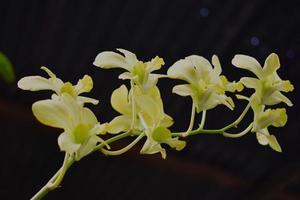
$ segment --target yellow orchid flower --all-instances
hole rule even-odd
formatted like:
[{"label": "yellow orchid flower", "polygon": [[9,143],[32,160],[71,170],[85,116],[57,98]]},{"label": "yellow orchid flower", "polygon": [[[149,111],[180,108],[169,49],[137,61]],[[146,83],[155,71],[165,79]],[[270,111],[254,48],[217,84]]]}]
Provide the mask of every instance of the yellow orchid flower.
[{"label": "yellow orchid flower", "polygon": [[103,140],[96,135],[105,133],[104,127],[99,123],[96,117],[90,109],[83,107],[83,105],[77,102],[72,96],[67,93],[63,93],[60,98],[54,99],[43,100],[35,102],[32,106],[33,114],[41,123],[51,127],[60,128],[65,131],[58,137],[58,143],[61,150],[66,152],[70,154],[75,154],[75,159],[78,160],[91,152],[94,148],[98,142],[103,142]]},{"label": "yellow orchid flower", "polygon": [[254,115],[254,120],[253,125],[252,132],[256,132],[256,136],[258,141],[261,145],[268,145],[273,149],[276,151],[280,152],[282,151],[280,146],[275,136],[270,134],[268,130],[268,126],[282,127],[286,124],[287,120],[287,116],[286,111],[284,108],[272,109],[262,110],[262,107],[260,107],[259,110],[255,110]]},{"label": "yellow orchid flower", "polygon": [[[133,116],[132,109],[132,105],[131,98],[129,98],[129,93],[127,87],[124,85],[121,86],[115,90],[113,92],[111,96],[111,104],[114,109],[121,114],[113,119],[108,125],[107,128],[107,132],[115,134],[116,133],[125,132],[130,130]],[[133,128],[135,130],[139,130],[138,123],[135,119],[135,124]]]},{"label": "yellow orchid flower", "polygon": [[248,70],[255,74],[257,78],[248,77],[244,77],[240,80],[245,87],[255,89],[254,97],[258,99],[258,103],[262,105],[274,105],[284,101],[289,107],[293,105],[291,101],[285,96],[280,92],[288,92],[293,91],[294,87],[288,80],[283,80],[278,76],[277,71],[280,67],[280,63],[278,55],[272,52],[266,59],[263,68],[255,58],[249,56],[243,55],[237,55],[233,58],[232,63],[236,67]]},{"label": "yellow orchid flower", "polygon": [[136,84],[145,90],[155,85],[160,77],[166,77],[163,75],[157,74],[153,74],[152,72],[160,69],[164,63],[163,59],[157,56],[148,62],[143,62],[138,60],[135,54],[129,51],[122,49],[116,49],[124,55],[110,51],[106,51],[102,52],[97,55],[93,64],[98,67],[106,69],[115,68],[122,68],[128,71],[123,73],[118,77],[121,79],[126,79],[133,80],[135,84]]},{"label": "yellow orchid flower", "polygon": [[86,75],[81,79],[78,81],[76,85],[73,85],[69,82],[64,83],[61,79],[57,78],[55,74],[47,68],[45,67],[41,67],[41,69],[45,71],[49,76],[49,78],[45,78],[40,76],[28,76],[23,78],[18,81],[18,87],[24,90],[36,91],[45,90],[51,90],[55,92],[57,94],[52,97],[55,99],[56,95],[60,96],[65,93],[67,93],[73,97],[79,102],[83,103],[87,103],[98,104],[98,100],[91,98],[82,96],[78,96],[81,94],[86,92],[90,92],[93,87],[93,81],[91,77],[87,75]]},{"label": "yellow orchid flower", "polygon": [[240,83],[230,82],[225,78],[227,77],[221,75],[222,71],[220,63],[218,57],[214,55],[212,58],[212,63],[214,67],[203,57],[195,55],[192,55],[178,61],[173,64],[169,69],[167,73],[170,78],[179,79],[188,82],[188,84],[184,84],[178,85],[173,88],[173,92],[179,95],[184,96],[191,96],[194,104],[198,113],[202,111],[208,110],[213,108],[220,104],[225,104],[228,108],[233,109],[234,105],[232,99],[225,94],[226,91],[233,92],[236,90],[241,91],[243,88]]},{"label": "yellow orchid flower", "polygon": [[177,138],[172,138],[171,132],[168,128],[173,124],[172,118],[164,113],[163,106],[159,90],[156,86],[147,91],[147,93],[142,93],[138,87],[135,87],[135,93],[136,95],[135,100],[137,105],[138,113],[139,120],[143,129],[143,130],[147,137],[147,139],[140,152],[140,153],[145,154],[152,154],[160,152],[162,156],[162,158],[166,159],[166,153],[165,149],[161,145],[162,143],[167,144],[171,147],[177,150],[181,150],[185,147],[186,143],[185,141],[181,141]]}]

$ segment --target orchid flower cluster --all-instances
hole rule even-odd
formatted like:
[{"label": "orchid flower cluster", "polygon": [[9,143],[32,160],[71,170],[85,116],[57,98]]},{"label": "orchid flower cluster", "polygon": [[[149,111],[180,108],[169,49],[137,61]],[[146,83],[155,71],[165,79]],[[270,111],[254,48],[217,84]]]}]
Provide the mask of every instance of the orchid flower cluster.
[{"label": "orchid flower cluster", "polygon": [[[260,145],[268,145],[276,151],[281,152],[282,150],[275,136],[268,131],[269,126],[280,127],[285,125],[287,121],[286,108],[269,108],[282,102],[290,106],[294,104],[281,92],[289,92],[294,90],[293,85],[287,80],[282,80],[277,74],[280,64],[278,56],[274,53],[270,54],[262,67],[256,59],[245,55],[236,55],[231,62],[235,67],[244,69],[253,73],[257,77],[244,77],[237,81],[230,82],[222,73],[222,69],[219,59],[215,54],[210,61],[201,56],[193,55],[177,61],[168,69],[167,74],[154,73],[165,64],[163,59],[157,56],[149,61],[145,62],[139,60],[135,54],[123,49],[117,49],[118,53],[110,51],[101,52],[97,56],[93,64],[97,67],[104,69],[121,68],[125,70],[118,78],[128,82],[114,90],[111,96],[111,105],[120,114],[109,122],[100,123],[95,114],[84,105],[89,104],[98,105],[98,100],[81,95],[91,91],[93,87],[93,81],[91,77],[86,75],[75,84],[64,82],[46,67],[40,68],[48,74],[49,78],[38,76],[30,76],[22,78],[18,83],[19,88],[32,91],[49,90],[53,92],[52,96],[48,99],[35,102],[32,106],[32,111],[37,120],[45,125],[62,129],[62,133],[58,136],[58,144],[61,151],[65,152],[65,158],[62,166],[50,180],[32,199],[40,199],[50,191],[58,187],[69,167],[75,162],[95,151],[111,156],[123,154],[144,138],[146,139],[140,151],[141,154],[151,154],[160,153],[164,160],[167,156],[165,146],[181,151],[186,146],[185,137],[198,134],[211,133],[222,135],[226,137],[237,138],[249,133],[254,133]],[[192,100],[191,116],[189,126],[185,132],[173,132],[170,128],[174,122],[171,116],[165,113],[163,101],[157,83],[162,78],[180,79],[186,83],[173,86],[173,93],[182,96],[190,96]],[[227,93],[235,93],[237,98],[248,101],[246,108],[235,121],[220,129],[204,129],[207,111],[212,109],[219,105],[224,105],[233,111],[235,105],[233,100]],[[229,129],[236,128],[251,108],[253,112],[253,120],[246,129],[239,133],[228,133]],[[127,137],[134,137],[133,141],[123,148],[113,151],[108,144]],[[254,93],[250,97],[240,94],[244,87],[254,89]],[[202,117],[198,127],[194,129],[195,125],[195,115],[201,113]],[[112,136],[107,139],[103,139],[105,134]]]}]

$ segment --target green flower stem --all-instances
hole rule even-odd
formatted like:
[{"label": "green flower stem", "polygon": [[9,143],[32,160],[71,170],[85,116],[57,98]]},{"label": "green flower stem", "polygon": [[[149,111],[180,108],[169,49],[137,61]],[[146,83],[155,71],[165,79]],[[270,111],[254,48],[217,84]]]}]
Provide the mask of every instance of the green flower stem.
[{"label": "green flower stem", "polygon": [[95,147],[93,151],[97,151],[102,149],[105,145],[106,147],[106,144],[109,144],[116,141],[129,136],[133,134],[134,133],[129,132],[125,132],[121,134],[119,134],[106,140],[105,139],[105,143],[101,143]]},{"label": "green flower stem", "polygon": [[205,122],[206,118],[206,111],[205,109],[202,113],[201,124],[200,122],[199,129],[203,129],[204,127]]},{"label": "green flower stem", "polygon": [[191,132],[193,128],[194,124],[195,115],[196,107],[193,101],[191,115],[189,126],[186,132],[182,133],[182,137],[184,137],[188,136]]},{"label": "green flower stem", "polygon": [[[64,177],[64,176],[69,168],[70,168],[75,161],[73,157],[66,153],[64,161],[62,166],[56,173],[43,188],[42,188],[30,199],[33,200],[39,200],[43,198],[45,196],[51,191],[57,188],[60,184]],[[130,132],[126,132],[121,134],[120,134],[108,139],[95,147],[94,151],[99,150],[105,146],[113,142],[118,140],[129,136],[133,134]]]},{"label": "green flower stem", "polygon": [[57,188],[60,184],[65,174],[68,169],[74,162],[74,158],[68,154],[66,152],[65,156],[64,161],[62,166],[57,172],[44,187],[39,190],[31,199],[32,200],[39,200],[43,198],[49,192]]},{"label": "green flower stem", "polygon": [[129,150],[138,142],[145,136],[145,133],[141,133],[136,139],[127,146],[119,150],[113,151],[107,150],[103,148],[104,149],[101,149],[102,152],[107,155],[111,155],[114,156],[122,154],[128,151]]},{"label": "green flower stem", "polygon": [[253,127],[253,123],[250,123],[250,124],[246,129],[239,133],[233,134],[225,132],[224,131],[223,136],[233,138],[238,138],[243,136],[249,132],[252,128]]},{"label": "green flower stem", "polygon": [[[190,132],[189,135],[195,135],[203,133],[210,134],[222,134],[229,129],[233,127],[236,127],[241,121],[244,117],[248,111],[250,107],[250,101],[244,110],[241,114],[235,121],[228,125],[220,129],[201,129],[200,127],[197,129]],[[183,135],[183,132],[175,132],[177,133],[172,133],[172,136],[175,137],[179,137]]]}]

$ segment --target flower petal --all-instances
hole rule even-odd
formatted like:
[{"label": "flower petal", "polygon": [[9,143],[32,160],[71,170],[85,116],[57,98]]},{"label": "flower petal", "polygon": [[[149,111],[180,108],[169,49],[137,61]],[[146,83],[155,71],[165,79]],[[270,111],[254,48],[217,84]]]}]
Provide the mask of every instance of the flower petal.
[{"label": "flower petal", "polygon": [[147,62],[147,67],[149,70],[149,72],[156,71],[154,70],[158,70],[162,67],[161,66],[165,64],[164,60],[161,58],[157,56],[154,58],[149,62]]},{"label": "flower petal", "polygon": [[84,77],[78,81],[78,82],[75,87],[75,89],[77,93],[77,95],[78,95],[85,92],[90,92],[93,87],[93,81],[91,77],[87,75],[84,75]]},{"label": "flower petal", "polygon": [[63,132],[63,133],[59,135],[58,140],[58,144],[60,148],[61,151],[64,151],[70,154],[72,154],[76,152],[80,147],[80,144],[76,144],[73,140],[71,136],[71,135],[66,132]]},{"label": "flower petal", "polygon": [[94,113],[88,108],[83,107],[79,110],[81,110],[81,113],[77,113],[79,114],[81,119],[80,118],[80,122],[89,126],[89,128],[91,128],[95,126],[98,122],[98,121]]},{"label": "flower petal", "polygon": [[28,76],[19,80],[17,84],[20,89],[33,91],[46,90],[51,90],[55,91],[55,88],[51,82],[47,79],[43,77],[39,76]]},{"label": "flower petal", "polygon": [[287,121],[287,116],[285,108],[278,108],[276,109],[268,109],[259,113],[255,113],[255,118],[253,127],[253,131],[258,131],[262,129],[264,129],[271,125],[277,127],[281,127],[285,125]]},{"label": "flower petal", "polygon": [[105,51],[100,53],[96,56],[94,63],[93,61],[93,63],[95,66],[100,67],[105,69],[116,68],[122,68],[128,70],[132,69],[131,68],[125,58],[121,55],[117,53],[110,51]]},{"label": "flower petal", "polygon": [[121,74],[120,74],[118,78],[124,80],[129,79],[130,80],[135,78],[137,76],[133,76],[130,72],[125,72]]},{"label": "flower petal", "polygon": [[214,67],[214,72],[218,75],[219,75],[223,72],[222,71],[221,65],[219,59],[216,55],[213,55],[212,58],[212,63]]},{"label": "flower petal", "polygon": [[257,141],[258,139],[259,144],[264,145],[268,145],[269,144],[268,135],[264,134],[260,132],[257,132],[256,135]]},{"label": "flower petal", "polygon": [[286,80],[287,81],[281,81],[273,86],[275,87],[275,88],[280,91],[286,92],[290,92],[294,90],[294,86],[292,85],[290,81]]},{"label": "flower petal", "polygon": [[116,134],[117,133],[124,132],[129,130],[131,126],[131,123],[132,119],[130,115],[121,115],[116,117],[115,117],[108,125],[106,129],[108,133]]},{"label": "flower petal", "polygon": [[236,54],[232,60],[232,64],[237,67],[240,68],[248,70],[254,73],[257,77],[261,78],[262,76],[262,68],[261,66],[255,58],[245,55],[238,54],[237,56]]},{"label": "flower petal", "polygon": [[99,103],[99,100],[87,97],[81,96],[77,96],[76,99],[79,103],[83,104],[86,103],[90,103],[96,105]]},{"label": "flower petal", "polygon": [[98,136],[93,135],[91,136],[87,139],[86,139],[84,143],[82,143],[80,147],[76,153],[76,155],[75,160],[78,161],[85,156],[92,152],[96,146],[97,142],[99,141]]},{"label": "flower petal", "polygon": [[152,138],[156,141],[160,143],[164,143],[169,145],[170,147],[174,148],[179,151],[180,150],[181,150],[185,147],[186,143],[185,141],[181,141],[177,139],[179,138],[173,138],[171,137],[171,133],[169,129],[159,126],[161,127],[156,128],[152,133]]},{"label": "flower petal", "polygon": [[243,77],[243,79],[242,77],[240,81],[245,87],[249,88],[258,89],[260,87],[260,83],[259,79],[250,77]]},{"label": "flower petal", "polygon": [[279,91],[275,91],[272,95],[265,99],[264,100],[264,104],[267,105],[275,105],[281,102],[283,102],[287,104],[289,106],[293,106],[293,103],[284,95],[280,92]]},{"label": "flower petal", "polygon": [[180,84],[182,85],[177,85],[173,87],[172,92],[181,96],[191,96],[193,94],[193,90],[191,88],[189,84]]},{"label": "flower petal", "polygon": [[160,125],[161,126],[165,127],[169,127],[173,125],[174,121],[173,121],[172,117],[168,116],[170,115],[165,114],[164,118],[161,120]]},{"label": "flower petal", "polygon": [[198,68],[196,69],[198,70],[203,73],[203,72],[212,71],[212,67],[209,61],[205,58],[201,56],[196,55],[193,55],[186,57],[186,59],[191,61],[194,67]]},{"label": "flower petal", "polygon": [[120,52],[124,54],[126,61],[128,64],[131,69],[138,61],[138,60],[135,54],[129,51],[124,49],[118,48],[117,50]]},{"label": "flower petal", "polygon": [[162,118],[164,117],[163,112],[160,107],[159,102],[155,101],[155,99],[150,97],[146,95],[140,95],[135,97],[136,104],[141,112],[142,112],[150,117],[151,121],[149,125],[151,126],[155,124],[155,123],[159,123]]},{"label": "flower petal", "polygon": [[70,126],[70,122],[69,119],[73,116],[71,116],[69,111],[65,104],[60,101],[54,100],[41,100],[43,101],[38,101],[33,104],[32,106],[32,110],[35,117],[42,123],[49,126],[57,128],[63,128],[63,130],[66,126]]},{"label": "flower petal", "polygon": [[280,65],[280,63],[278,55],[274,53],[272,53],[266,58],[263,69],[263,74],[265,77],[273,74],[279,69]]},{"label": "flower petal", "polygon": [[190,83],[197,83],[196,69],[194,68],[193,63],[189,60],[185,59],[181,59],[176,62],[169,68],[167,72],[168,76],[175,79],[179,79],[184,80]]},{"label": "flower petal", "polygon": [[269,139],[269,146],[274,150],[278,152],[282,152],[282,150],[275,136],[274,135],[270,135],[268,139]]},{"label": "flower petal", "polygon": [[162,156],[163,159],[166,159],[166,153],[165,149],[163,149],[159,143],[148,138],[142,148],[140,152],[142,154],[154,154],[160,152]]},{"label": "flower petal", "polygon": [[47,73],[50,78],[56,78],[56,75],[48,68],[44,66],[42,66],[41,69]]},{"label": "flower petal", "polygon": [[117,111],[122,114],[127,114],[131,112],[129,103],[128,102],[128,91],[126,86],[125,85],[121,85],[120,87],[113,91],[112,95],[111,96],[111,104],[113,108]]}]

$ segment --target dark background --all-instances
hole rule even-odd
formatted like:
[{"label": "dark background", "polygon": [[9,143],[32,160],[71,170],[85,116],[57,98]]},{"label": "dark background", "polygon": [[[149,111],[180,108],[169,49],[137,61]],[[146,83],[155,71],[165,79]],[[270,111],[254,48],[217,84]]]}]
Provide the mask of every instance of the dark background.
[{"label": "dark background", "polygon": [[[300,165],[299,158],[300,148],[299,99],[298,90],[299,86],[300,22],[300,5],[295,1],[272,1],[252,0],[246,1],[189,0],[150,1],[126,0],[87,1],[63,0],[29,0],[25,1],[9,0],[0,2],[0,50],[7,54],[14,65],[17,79],[29,75],[44,74],[39,68],[43,65],[50,67],[60,78],[74,83],[85,74],[91,74],[94,80],[94,91],[89,95],[100,99],[100,105],[92,107],[101,122],[109,121],[117,114],[109,105],[111,92],[123,83],[117,78],[121,70],[103,70],[93,67],[92,63],[97,53],[106,50],[113,50],[120,47],[135,52],[141,60],[149,60],[157,55],[164,57],[166,64],[160,72],[165,73],[168,67],[177,60],[194,53],[209,58],[215,53],[220,57],[224,73],[231,80],[237,80],[242,76],[251,74],[233,67],[230,63],[235,54],[242,53],[256,57],[261,63],[272,51],[279,54],[282,66],[279,71],[281,78],[291,80],[295,87],[294,92],[287,95],[294,103],[294,107],[286,109],[290,119],[284,128],[270,129],[277,137],[283,149],[283,153],[277,153],[270,148],[259,145],[253,133],[239,139],[230,139],[215,135],[199,135],[187,139],[188,146],[181,152],[169,151],[167,160],[162,160],[159,155],[138,155],[141,145],[137,145],[133,150],[119,157],[106,157],[97,153],[86,157],[70,169],[62,183],[62,188],[50,193],[45,199],[207,199],[300,199]],[[31,93],[17,89],[15,84],[9,85],[0,80],[0,154],[0,199],[28,199],[43,186],[61,165],[64,156],[57,147],[57,138],[60,131],[43,126],[34,119],[30,109],[31,105],[34,101],[48,97],[49,93],[45,92]],[[176,123],[171,130],[184,130],[188,125],[191,100],[171,94],[172,87],[177,81],[161,80],[159,84],[167,113],[174,117]],[[206,128],[219,128],[231,122],[237,117],[244,107],[246,103],[236,101],[236,111],[232,112],[221,106],[208,112]],[[125,140],[114,147],[119,148],[130,142]],[[252,113],[245,119],[249,122]]]}]

